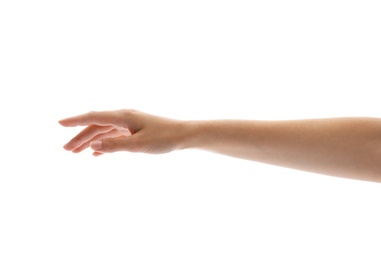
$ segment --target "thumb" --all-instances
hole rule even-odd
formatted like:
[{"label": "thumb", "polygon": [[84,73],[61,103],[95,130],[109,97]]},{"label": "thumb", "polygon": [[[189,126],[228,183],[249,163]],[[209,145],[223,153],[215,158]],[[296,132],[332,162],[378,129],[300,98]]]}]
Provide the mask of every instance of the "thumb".
[{"label": "thumb", "polygon": [[104,153],[111,153],[119,151],[134,151],[136,146],[134,143],[134,139],[132,135],[128,137],[127,137],[108,138],[96,141],[90,143],[90,146],[94,151]]}]

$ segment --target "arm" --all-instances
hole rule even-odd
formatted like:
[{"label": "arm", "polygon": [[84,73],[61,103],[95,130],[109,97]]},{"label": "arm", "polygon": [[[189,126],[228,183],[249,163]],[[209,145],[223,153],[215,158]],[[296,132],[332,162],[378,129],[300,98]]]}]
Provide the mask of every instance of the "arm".
[{"label": "arm", "polygon": [[381,182],[381,119],[373,118],[330,118],[326,119],[292,120],[288,121],[253,121],[231,120],[205,121],[196,121],[188,123],[192,130],[184,147],[203,149],[240,158],[306,171],[347,178]]},{"label": "arm", "polygon": [[124,151],[154,153],[162,153],[180,149],[196,148],[245,159],[306,171],[353,179],[381,182],[381,119],[373,118],[337,118],[279,121],[231,120],[183,121],[164,118],[151,115],[134,110],[117,110],[119,111],[93,112],[59,121],[64,126],[88,126],[63,147],[67,150],[78,152],[90,147],[94,150],[94,155],[118,151]]}]

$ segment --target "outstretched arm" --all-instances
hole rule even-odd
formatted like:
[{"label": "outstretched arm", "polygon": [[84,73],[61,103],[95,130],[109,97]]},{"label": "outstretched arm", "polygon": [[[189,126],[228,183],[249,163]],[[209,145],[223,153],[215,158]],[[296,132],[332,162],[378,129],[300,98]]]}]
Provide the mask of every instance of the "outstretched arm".
[{"label": "outstretched arm", "polygon": [[381,182],[381,120],[374,118],[331,118],[327,119],[292,120],[282,121],[252,121],[228,120],[191,122],[193,130],[188,146],[212,151],[232,156],[285,167],[341,177]]},{"label": "outstretched arm", "polygon": [[159,117],[133,110],[120,110],[116,111],[93,112],[59,121],[63,126],[88,126],[63,147],[68,150],[78,153],[91,145],[94,151],[94,155],[118,151],[125,151],[155,153],[162,153],[180,149],[196,148],[245,159],[306,171],[347,178],[371,181],[381,182],[381,119],[375,118],[336,118],[274,121],[238,120],[182,121]]}]

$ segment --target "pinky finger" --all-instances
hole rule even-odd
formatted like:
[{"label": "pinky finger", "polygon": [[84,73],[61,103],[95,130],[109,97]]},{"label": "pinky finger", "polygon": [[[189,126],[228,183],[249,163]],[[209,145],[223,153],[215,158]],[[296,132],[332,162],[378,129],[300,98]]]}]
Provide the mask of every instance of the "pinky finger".
[{"label": "pinky finger", "polygon": [[99,152],[93,152],[93,156],[97,157],[103,155],[103,153]]}]

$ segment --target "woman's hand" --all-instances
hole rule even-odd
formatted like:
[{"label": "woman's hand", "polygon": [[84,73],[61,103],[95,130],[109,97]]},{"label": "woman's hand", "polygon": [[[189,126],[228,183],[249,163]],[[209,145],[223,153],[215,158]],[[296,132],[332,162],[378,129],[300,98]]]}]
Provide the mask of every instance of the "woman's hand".
[{"label": "woman's hand", "polygon": [[122,109],[124,110],[92,112],[60,120],[59,123],[65,127],[86,126],[86,128],[63,146],[67,150],[76,153],[81,152],[90,146],[94,151],[93,155],[96,156],[106,153],[110,153],[118,151],[140,152],[156,154],[169,152],[177,149],[181,149],[182,142],[185,137],[185,130],[184,121],[170,119],[147,114],[136,110],[128,109]]}]

